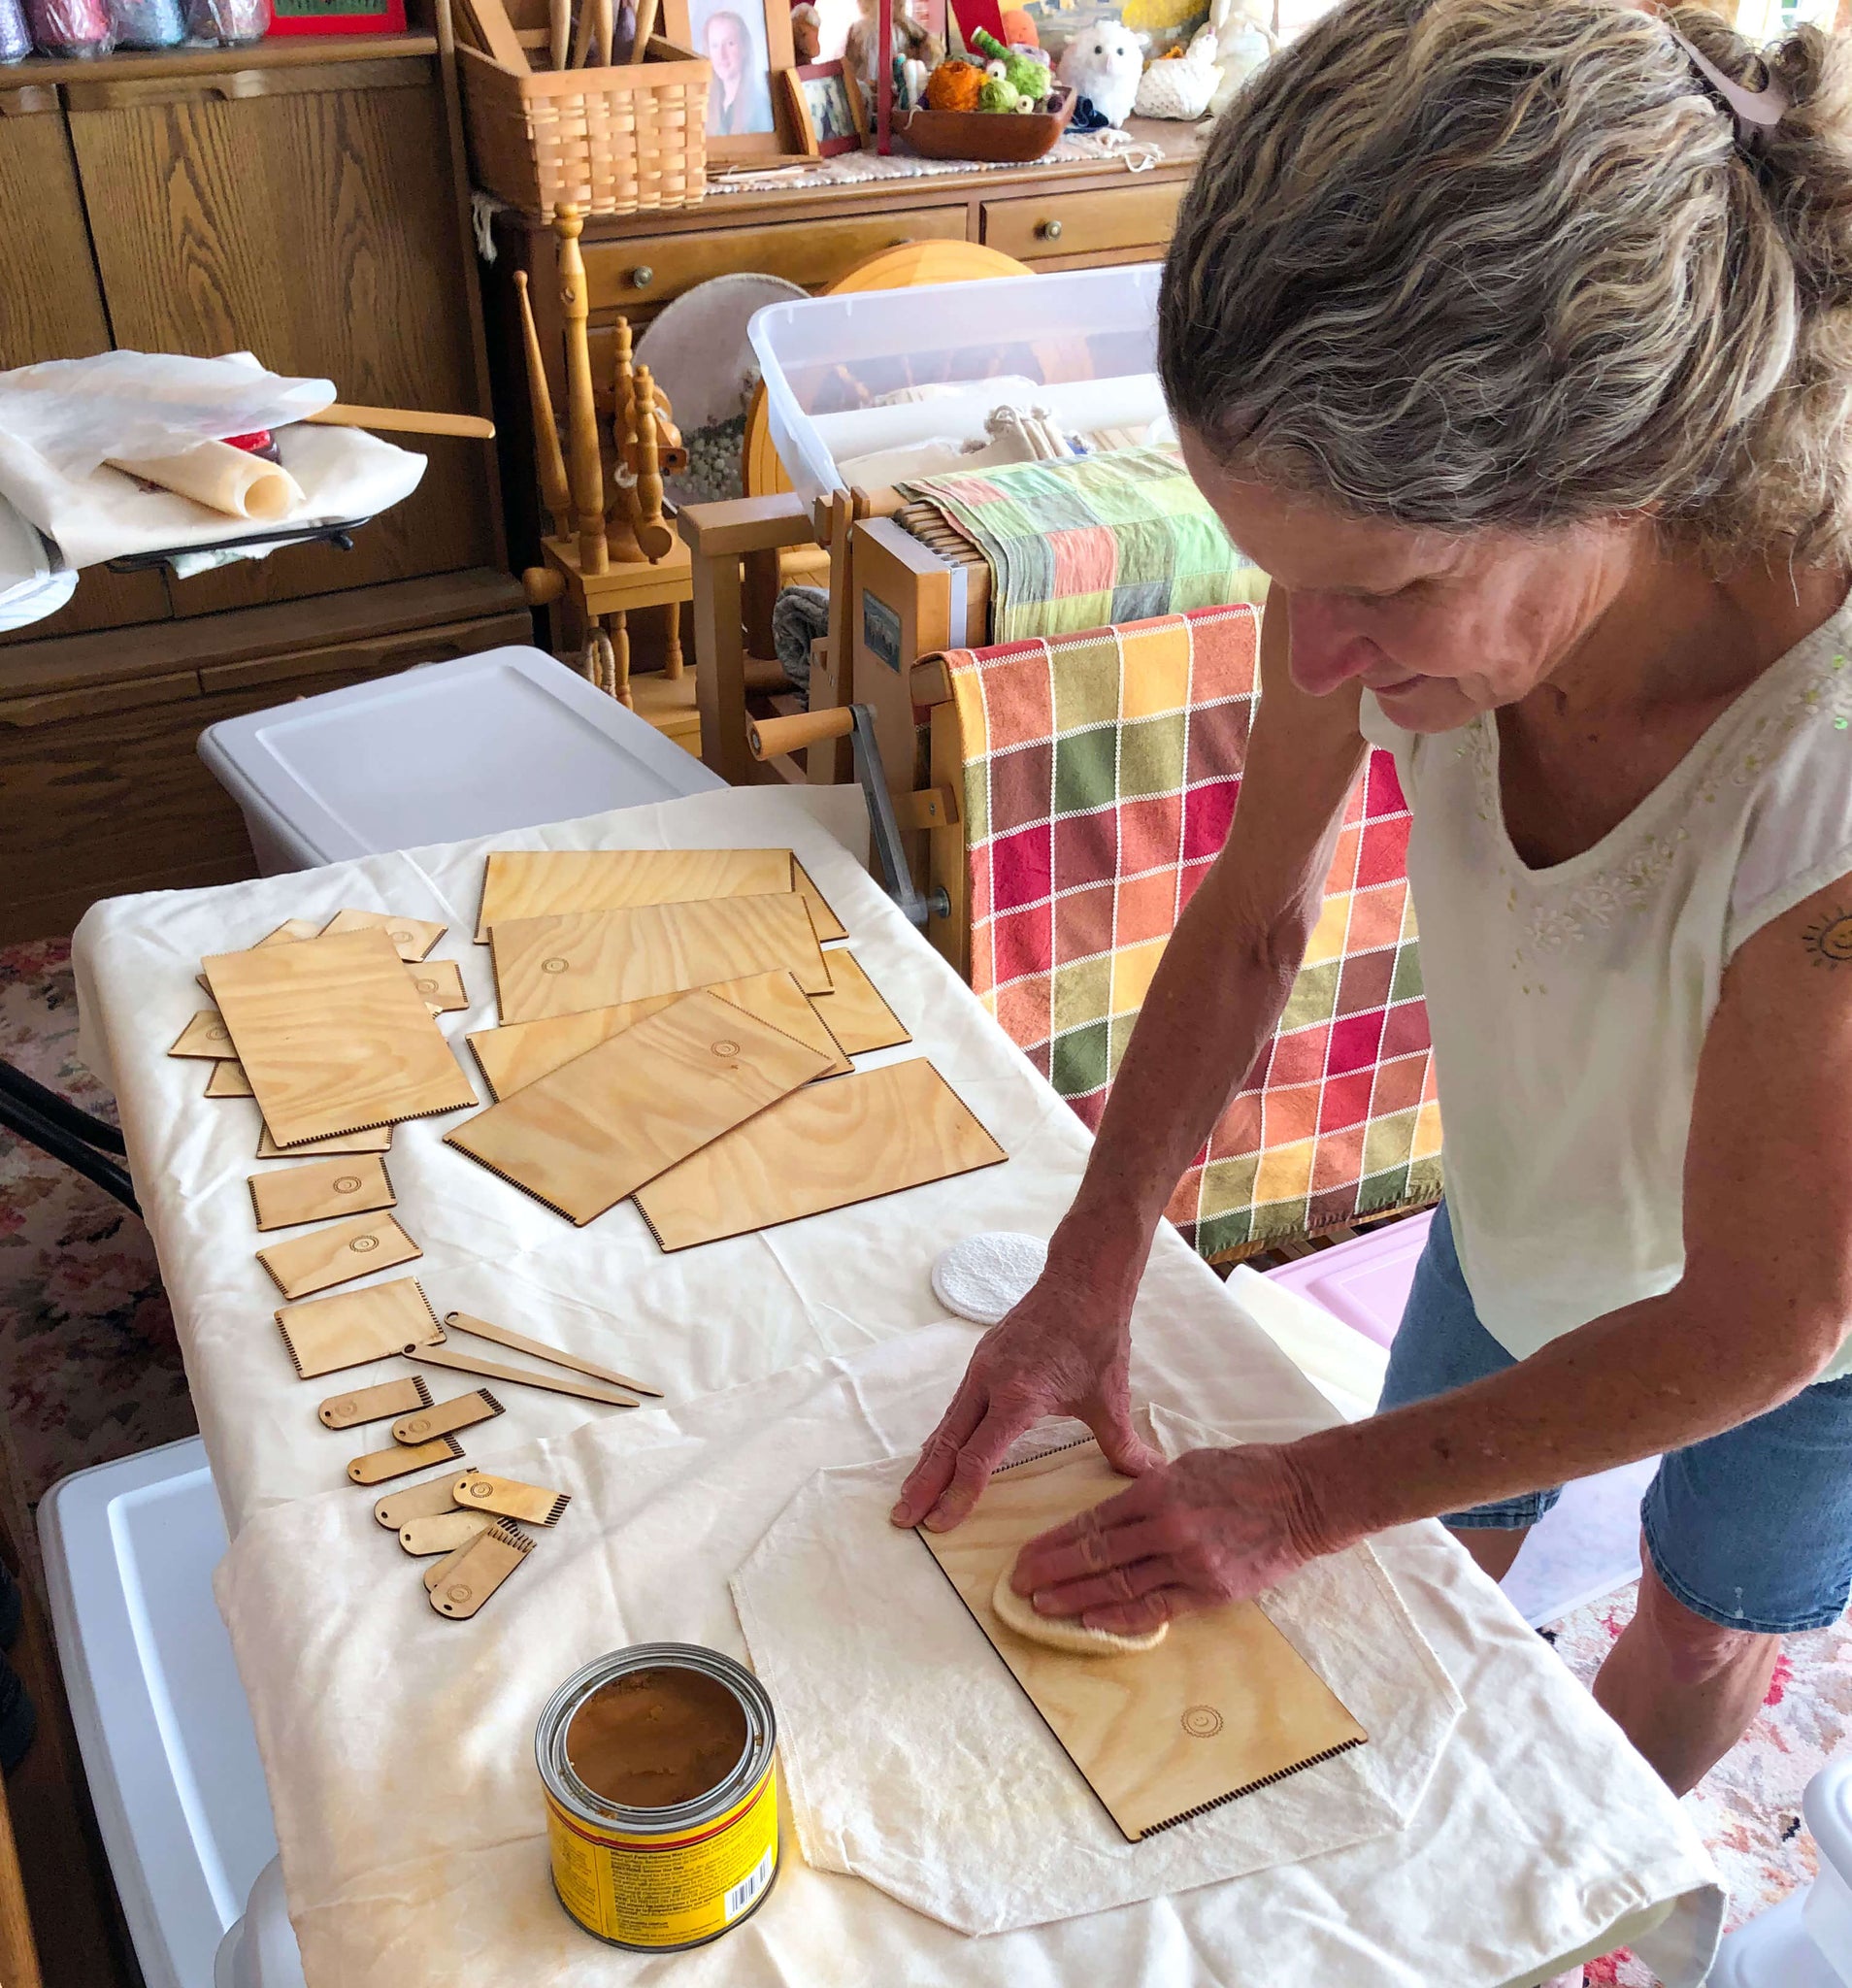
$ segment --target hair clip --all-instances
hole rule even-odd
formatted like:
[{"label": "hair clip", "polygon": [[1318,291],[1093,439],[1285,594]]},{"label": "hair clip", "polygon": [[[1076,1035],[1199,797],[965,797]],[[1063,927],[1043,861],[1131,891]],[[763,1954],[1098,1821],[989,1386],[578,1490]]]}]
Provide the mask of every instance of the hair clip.
[{"label": "hair clip", "polygon": [[1666,29],[1735,119],[1736,141],[1746,152],[1755,153],[1773,131],[1790,105],[1785,92],[1771,83],[1755,91],[1727,77],[1668,20]]}]

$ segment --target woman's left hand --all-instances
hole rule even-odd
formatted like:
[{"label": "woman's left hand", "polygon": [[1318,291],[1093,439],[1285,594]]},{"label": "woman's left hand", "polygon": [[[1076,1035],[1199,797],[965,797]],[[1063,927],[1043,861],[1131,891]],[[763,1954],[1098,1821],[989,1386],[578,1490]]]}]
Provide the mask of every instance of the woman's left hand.
[{"label": "woman's left hand", "polygon": [[1180,1614],[1252,1597],[1337,1544],[1320,1541],[1309,1487],[1288,1447],[1254,1443],[1233,1449],[1196,1449],[1141,1476],[1132,1487],[1023,1545],[1012,1574],[1012,1585],[1047,1616],[1077,1617],[1088,1627],[1137,1635]]}]

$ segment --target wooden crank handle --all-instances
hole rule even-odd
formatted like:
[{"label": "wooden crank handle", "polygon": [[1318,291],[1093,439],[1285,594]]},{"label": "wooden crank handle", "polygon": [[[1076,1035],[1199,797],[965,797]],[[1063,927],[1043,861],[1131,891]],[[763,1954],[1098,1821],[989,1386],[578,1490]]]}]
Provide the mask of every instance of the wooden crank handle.
[{"label": "wooden crank handle", "polygon": [[755,759],[762,762],[819,743],[848,736],[853,728],[852,707],[842,706],[778,717],[749,720],[746,734],[748,746]]}]

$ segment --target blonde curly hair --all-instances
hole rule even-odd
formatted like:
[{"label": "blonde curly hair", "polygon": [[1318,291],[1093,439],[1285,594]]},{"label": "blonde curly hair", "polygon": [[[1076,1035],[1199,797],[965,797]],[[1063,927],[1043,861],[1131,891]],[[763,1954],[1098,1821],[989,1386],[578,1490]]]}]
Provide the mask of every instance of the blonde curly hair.
[{"label": "blonde curly hair", "polygon": [[1449,530],[1546,528],[1645,511],[1719,565],[1769,554],[1822,564],[1852,552],[1852,47],[1803,27],[1760,55],[1710,12],[1682,6],[1667,17],[1721,71],[1752,87],[1774,81],[1791,108],[1754,154],[1660,17],[1595,0],[1347,0],[1254,77],[1216,125],[1168,255],[1159,313],[1159,367],[1174,414],[1230,467],[1360,514]]}]

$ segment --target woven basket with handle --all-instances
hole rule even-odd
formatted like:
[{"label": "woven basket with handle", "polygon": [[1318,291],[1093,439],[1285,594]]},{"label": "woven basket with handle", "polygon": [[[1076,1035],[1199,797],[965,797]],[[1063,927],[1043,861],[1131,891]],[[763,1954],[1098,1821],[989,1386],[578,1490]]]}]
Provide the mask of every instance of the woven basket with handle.
[{"label": "woven basket with handle", "polygon": [[517,73],[460,42],[456,51],[474,178],[482,190],[548,222],[558,205],[573,204],[588,215],[620,215],[692,205],[702,199],[706,184],[706,118],[711,73],[709,61],[655,35],[644,63]]}]

